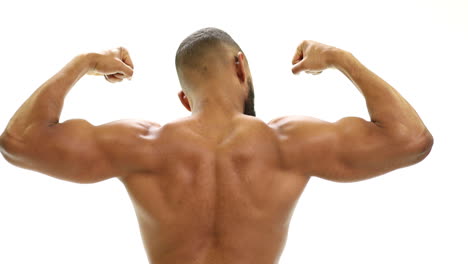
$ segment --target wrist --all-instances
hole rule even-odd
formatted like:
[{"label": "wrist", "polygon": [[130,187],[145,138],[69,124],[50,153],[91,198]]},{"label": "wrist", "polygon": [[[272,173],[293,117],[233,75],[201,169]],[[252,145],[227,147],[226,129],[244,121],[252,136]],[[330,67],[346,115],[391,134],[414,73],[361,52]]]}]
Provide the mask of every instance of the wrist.
[{"label": "wrist", "polygon": [[350,56],[350,53],[344,50],[337,48],[333,47],[327,52],[329,52],[329,56],[328,62],[330,66],[331,67],[336,68],[340,68],[343,64],[346,57]]},{"label": "wrist", "polygon": [[96,58],[95,53],[84,53],[75,57],[74,59],[76,62],[76,63],[80,65],[86,73],[93,72],[96,66]]},{"label": "wrist", "polygon": [[335,48],[331,50],[330,57],[330,66],[339,70],[344,73],[345,73],[350,69],[351,65],[355,64],[356,60],[357,61],[355,57],[349,52],[341,49]]}]

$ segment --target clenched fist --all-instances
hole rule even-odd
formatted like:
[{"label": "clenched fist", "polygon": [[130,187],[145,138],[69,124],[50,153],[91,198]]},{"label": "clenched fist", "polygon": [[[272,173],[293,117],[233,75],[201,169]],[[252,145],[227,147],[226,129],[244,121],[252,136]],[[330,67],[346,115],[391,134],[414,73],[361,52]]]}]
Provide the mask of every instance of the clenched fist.
[{"label": "clenched fist", "polygon": [[295,75],[305,70],[306,73],[317,74],[321,73],[324,70],[332,66],[331,60],[334,52],[337,48],[317,42],[310,40],[305,40],[298,46],[295,54],[292,61],[293,66],[292,71]]},{"label": "clenched fist", "polygon": [[99,53],[90,53],[86,55],[89,57],[90,62],[90,66],[88,74],[95,75],[104,75],[107,80],[112,83],[121,81],[126,78],[131,79],[133,72],[134,67],[132,61],[128,52],[124,47],[120,47],[118,48],[109,50]]}]

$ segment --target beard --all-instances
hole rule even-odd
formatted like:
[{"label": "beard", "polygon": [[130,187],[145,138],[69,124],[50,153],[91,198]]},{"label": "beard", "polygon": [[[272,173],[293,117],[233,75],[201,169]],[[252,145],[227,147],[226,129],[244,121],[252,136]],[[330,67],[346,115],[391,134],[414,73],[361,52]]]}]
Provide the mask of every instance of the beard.
[{"label": "beard", "polygon": [[249,89],[248,95],[245,101],[244,102],[244,113],[245,115],[256,116],[254,105],[254,95],[253,84],[251,78],[249,78],[247,82]]}]

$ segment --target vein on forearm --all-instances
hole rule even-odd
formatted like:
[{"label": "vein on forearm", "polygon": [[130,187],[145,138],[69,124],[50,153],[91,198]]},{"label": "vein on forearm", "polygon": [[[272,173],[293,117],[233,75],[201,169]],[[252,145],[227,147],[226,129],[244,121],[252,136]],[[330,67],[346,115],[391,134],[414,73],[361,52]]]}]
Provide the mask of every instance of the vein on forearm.
[{"label": "vein on forearm", "polygon": [[410,104],[403,98],[399,92],[381,78],[368,69],[351,55],[345,57],[342,63],[338,68],[351,80],[360,91],[364,95],[369,113],[372,122],[381,127],[385,127],[389,124],[393,124],[397,123],[402,124],[408,127],[416,128],[420,130],[425,129],[419,116]]},{"label": "vein on forearm", "polygon": [[37,126],[42,127],[50,126],[58,123],[62,110],[65,97],[73,86],[88,70],[86,62],[83,56],[77,56],[58,72],[37,89],[20,107],[13,116],[8,124],[6,131],[10,134],[21,137],[28,133],[28,130]]},{"label": "vein on forearm", "polygon": [[69,91],[74,85],[87,71],[86,63],[82,55],[75,58],[56,74],[48,80],[35,91],[23,104],[17,111],[9,122],[7,129],[10,133],[18,135],[26,133],[29,126],[50,126],[58,123],[63,106],[65,97]]}]

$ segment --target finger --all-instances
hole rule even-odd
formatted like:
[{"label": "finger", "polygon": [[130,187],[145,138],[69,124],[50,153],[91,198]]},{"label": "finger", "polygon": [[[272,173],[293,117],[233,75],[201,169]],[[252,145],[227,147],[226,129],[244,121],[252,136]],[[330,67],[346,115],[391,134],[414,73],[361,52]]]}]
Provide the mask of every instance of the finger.
[{"label": "finger", "polygon": [[120,48],[121,52],[121,55],[122,61],[133,69],[134,69],[134,65],[127,49],[123,47]]},{"label": "finger", "polygon": [[110,74],[106,76],[111,77],[113,78],[111,79],[118,80],[119,82],[124,80],[126,78],[125,75],[118,73],[114,74]]},{"label": "finger", "polygon": [[293,65],[297,63],[303,59],[303,46],[304,42],[302,42],[297,48],[292,60],[292,63]]},{"label": "finger", "polygon": [[120,82],[123,80],[119,78],[112,75],[104,75],[106,80],[112,83]]},{"label": "finger", "polygon": [[118,67],[117,73],[123,74],[126,78],[131,79],[131,78],[133,75],[133,70],[130,66],[119,60],[118,63],[119,64]]},{"label": "finger", "polygon": [[306,69],[305,64],[305,60],[302,60],[300,61],[293,66],[292,71],[293,74],[297,74]]},{"label": "finger", "polygon": [[111,76],[113,76],[123,80],[125,77],[125,75],[120,73],[114,73],[116,74],[111,74]]}]

